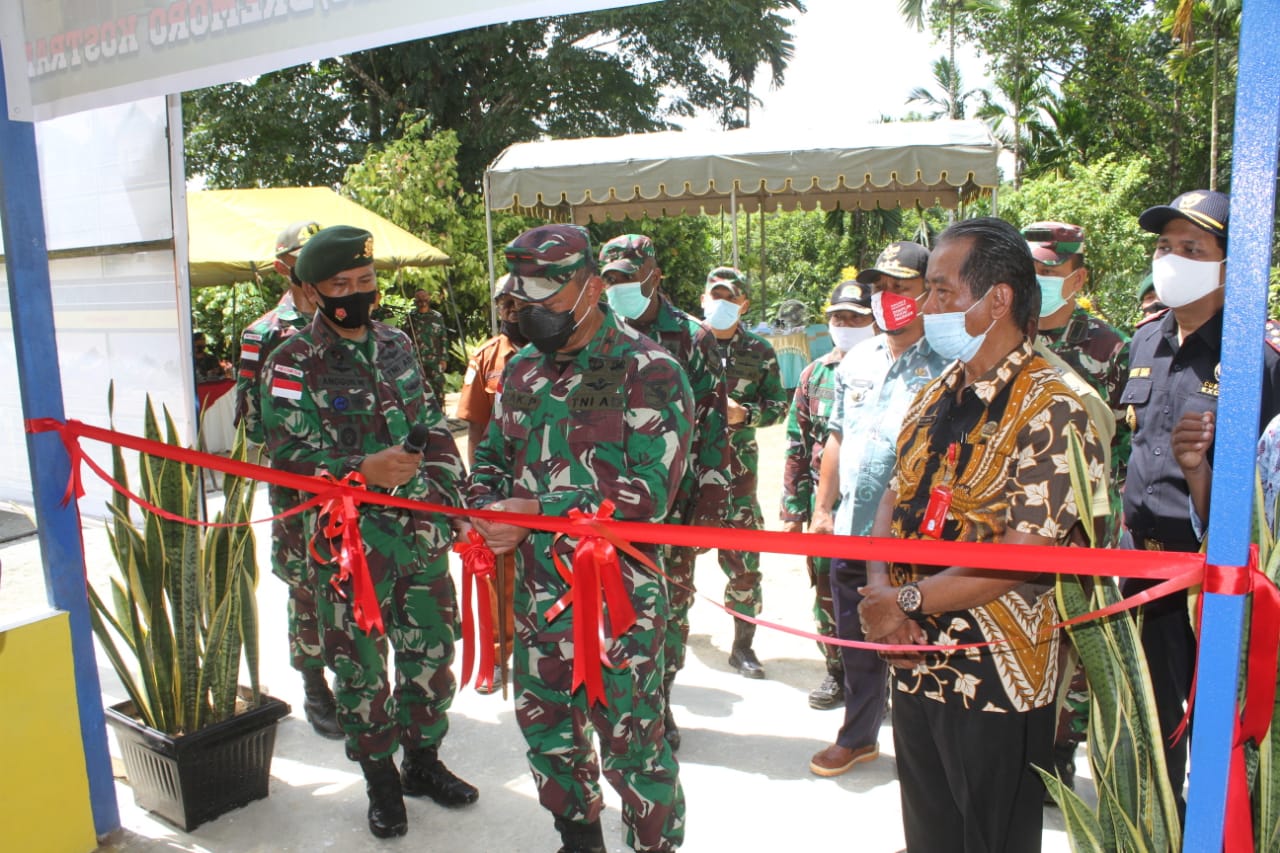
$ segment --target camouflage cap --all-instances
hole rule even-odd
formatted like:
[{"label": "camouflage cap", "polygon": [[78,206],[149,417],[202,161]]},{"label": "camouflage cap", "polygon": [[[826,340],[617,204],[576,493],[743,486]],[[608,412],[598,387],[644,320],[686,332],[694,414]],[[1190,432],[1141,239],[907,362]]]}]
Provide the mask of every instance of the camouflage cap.
[{"label": "camouflage cap", "polygon": [[541,302],[555,295],[583,267],[594,268],[594,261],[589,234],[584,227],[568,224],[542,225],[525,231],[505,247],[504,253],[509,270],[509,292],[518,299],[530,302]]},{"label": "camouflage cap", "polygon": [[728,266],[722,266],[714,269],[708,274],[706,280],[705,293],[709,295],[715,287],[726,287],[733,291],[735,296],[749,296],[749,291],[745,275],[736,268]]},{"label": "camouflage cap", "polygon": [[1022,229],[1022,236],[1026,239],[1033,258],[1046,266],[1057,266],[1067,262],[1072,256],[1082,254],[1084,250],[1084,230],[1081,226],[1057,221],[1034,222]]},{"label": "camouflage cap", "polygon": [[505,274],[498,277],[494,285],[494,294],[493,298],[496,300],[503,296],[511,293],[512,289],[512,278],[509,274]]},{"label": "camouflage cap", "polygon": [[929,251],[922,245],[909,241],[901,241],[888,244],[878,257],[874,266],[860,271],[856,277],[856,281],[863,284],[873,284],[883,275],[901,279],[911,279],[924,276],[927,270]]},{"label": "camouflage cap", "polygon": [[294,222],[281,231],[276,240],[275,254],[277,258],[298,252],[305,243],[322,228],[318,223],[309,220]]},{"label": "camouflage cap", "polygon": [[872,311],[871,287],[855,280],[840,282],[832,291],[825,311],[828,315],[834,312],[845,310],[851,311],[863,315],[870,315]]},{"label": "camouflage cap", "polygon": [[1139,225],[1145,230],[1159,235],[1170,220],[1177,218],[1185,219],[1216,236],[1225,239],[1228,231],[1230,203],[1227,194],[1211,190],[1194,190],[1179,195],[1170,204],[1147,208],[1139,217]]},{"label": "camouflage cap", "polygon": [[624,234],[610,240],[602,246],[599,255],[602,275],[613,270],[629,278],[636,277],[647,259],[655,258],[655,249],[649,237],[639,234]]},{"label": "camouflage cap", "polygon": [[344,271],[374,264],[373,239],[371,232],[351,226],[339,225],[319,230],[306,241],[299,252],[294,271],[301,281],[314,284],[324,281]]}]

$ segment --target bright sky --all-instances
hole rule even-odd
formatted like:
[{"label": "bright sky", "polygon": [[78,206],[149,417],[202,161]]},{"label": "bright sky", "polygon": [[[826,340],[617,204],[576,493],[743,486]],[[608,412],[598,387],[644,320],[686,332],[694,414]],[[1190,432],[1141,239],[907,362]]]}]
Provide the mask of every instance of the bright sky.
[{"label": "bright sky", "polygon": [[[946,54],[946,42],[934,43],[931,32],[917,32],[905,23],[898,11],[898,0],[805,0],[807,11],[798,16],[792,28],[796,52],[785,74],[785,85],[776,91],[762,87],[755,93],[765,104],[752,110],[752,127],[800,127],[841,122],[863,124],[877,121],[882,114],[900,118],[910,110],[924,111],[922,106],[905,104],[911,90],[921,86],[936,91],[931,68],[933,61]],[[960,47],[956,53],[963,83],[967,89],[988,85],[982,61],[973,50]]]}]

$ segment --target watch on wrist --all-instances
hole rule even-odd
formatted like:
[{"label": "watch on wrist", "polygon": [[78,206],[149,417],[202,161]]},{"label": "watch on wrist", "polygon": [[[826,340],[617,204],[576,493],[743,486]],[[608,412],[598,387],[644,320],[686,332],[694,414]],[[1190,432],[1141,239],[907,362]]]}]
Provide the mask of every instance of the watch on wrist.
[{"label": "watch on wrist", "polygon": [[911,618],[918,618],[921,614],[923,599],[918,583],[910,582],[899,587],[897,597],[898,605],[905,615]]}]

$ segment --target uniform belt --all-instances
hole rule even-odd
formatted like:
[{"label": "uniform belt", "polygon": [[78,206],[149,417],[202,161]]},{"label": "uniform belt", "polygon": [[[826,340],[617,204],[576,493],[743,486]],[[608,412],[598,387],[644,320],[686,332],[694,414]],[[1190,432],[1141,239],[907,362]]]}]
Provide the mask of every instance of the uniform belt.
[{"label": "uniform belt", "polygon": [[1200,549],[1199,543],[1189,542],[1170,542],[1158,540],[1134,534],[1133,537],[1135,548],[1139,550],[1156,551],[1186,552],[1193,553]]}]

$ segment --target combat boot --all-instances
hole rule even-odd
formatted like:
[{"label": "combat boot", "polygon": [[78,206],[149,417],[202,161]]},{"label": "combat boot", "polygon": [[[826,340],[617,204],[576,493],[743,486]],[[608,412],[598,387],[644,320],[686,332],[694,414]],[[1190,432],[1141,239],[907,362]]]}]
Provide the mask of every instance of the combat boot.
[{"label": "combat boot", "polygon": [[751,648],[756,628],[755,624],[744,620],[735,618],[734,623],[734,638],[732,650],[728,660],[730,665],[745,677],[753,679],[765,679],[765,672],[756,655]]},{"label": "combat boot", "polygon": [[391,757],[381,759],[361,758],[359,762],[365,778],[369,803],[367,818],[370,831],[375,837],[383,839],[406,835],[407,831],[407,817],[398,771]]},{"label": "combat boot", "polygon": [[808,700],[810,707],[819,710],[826,710],[842,706],[844,701],[844,676],[842,667],[837,664],[828,664],[828,673],[820,685],[809,693]]},{"label": "combat boot", "polygon": [[401,780],[404,794],[415,797],[428,796],[440,805],[452,807],[474,803],[478,798],[478,789],[453,774],[439,759],[437,747],[406,748],[401,771]]},{"label": "combat boot", "polygon": [[564,818],[556,817],[555,825],[561,836],[563,844],[557,853],[606,853],[601,823],[598,819],[590,823],[578,823]]},{"label": "combat boot", "polygon": [[663,683],[664,709],[664,736],[672,751],[676,752],[679,748],[681,743],[681,735],[674,718],[671,706],[671,689],[674,679],[674,674],[665,676]]},{"label": "combat boot", "polygon": [[323,668],[307,667],[303,671],[305,701],[303,706],[306,719],[318,734],[331,739],[340,739],[344,737],[344,733],[337,719],[336,712],[336,701],[332,691],[326,680],[326,673]]}]

